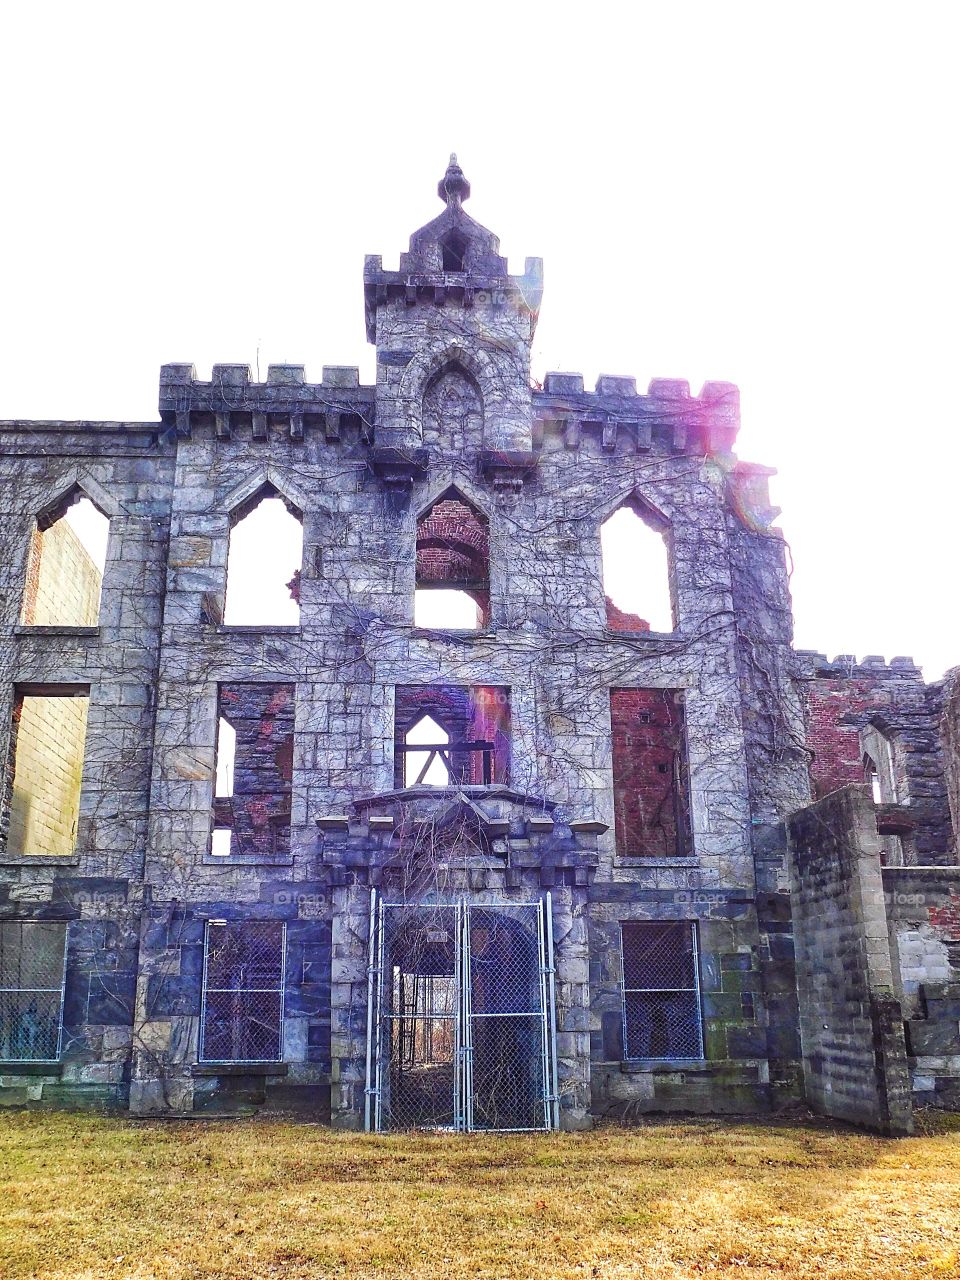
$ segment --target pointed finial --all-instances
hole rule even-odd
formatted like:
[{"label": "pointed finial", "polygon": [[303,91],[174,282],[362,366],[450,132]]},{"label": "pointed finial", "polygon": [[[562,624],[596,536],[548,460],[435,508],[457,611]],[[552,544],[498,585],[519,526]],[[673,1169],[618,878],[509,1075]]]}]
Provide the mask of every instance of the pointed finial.
[{"label": "pointed finial", "polygon": [[438,196],[450,206],[458,206],[470,196],[470,185],[458,163],[456,153],[451,153],[449,162],[445,175],[438,185]]}]

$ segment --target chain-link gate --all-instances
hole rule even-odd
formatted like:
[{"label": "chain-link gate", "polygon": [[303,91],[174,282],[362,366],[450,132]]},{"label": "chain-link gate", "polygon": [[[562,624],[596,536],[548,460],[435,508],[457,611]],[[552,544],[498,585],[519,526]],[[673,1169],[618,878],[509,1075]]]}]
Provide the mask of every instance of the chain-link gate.
[{"label": "chain-link gate", "polygon": [[546,1130],[558,1127],[555,1004],[550,896],[541,902],[521,904],[390,904],[371,894],[371,911],[365,1127],[369,1130],[432,1128],[458,1130]]}]

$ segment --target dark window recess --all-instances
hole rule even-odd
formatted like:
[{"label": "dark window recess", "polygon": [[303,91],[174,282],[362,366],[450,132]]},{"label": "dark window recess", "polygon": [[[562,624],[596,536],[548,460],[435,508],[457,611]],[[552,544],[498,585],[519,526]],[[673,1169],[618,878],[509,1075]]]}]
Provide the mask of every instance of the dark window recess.
[{"label": "dark window recess", "polygon": [[55,1061],[59,1058],[61,1042],[66,923],[56,921],[13,921],[0,922],[0,1061]]},{"label": "dark window recess", "polygon": [[620,857],[659,857],[688,856],[691,851],[688,786],[682,693],[672,690],[630,688],[611,690],[611,714],[616,840]]},{"label": "dark window recess", "polygon": [[200,1060],[210,1062],[280,1061],[282,1057],[284,978],[285,924],[275,921],[255,921],[235,922],[209,921],[206,928]]},{"label": "dark window recess", "polygon": [[[479,785],[508,782],[510,749],[510,693],[508,688],[488,686],[397,686],[395,705],[395,786],[400,787],[422,783],[444,786]],[[436,741],[428,741],[428,734],[414,731],[425,725],[441,729]]]},{"label": "dark window recess", "polygon": [[465,257],[467,249],[467,239],[457,233],[452,233],[441,239],[442,265],[444,272],[463,272],[465,268]]},{"label": "dark window recess", "polygon": [[[290,821],[292,782],[295,686],[291,684],[220,684],[218,692],[217,794],[214,801],[214,853],[266,857],[288,854],[290,845]],[[232,771],[228,766],[232,754]]]},{"label": "dark window recess", "polygon": [[626,1059],[701,1059],[703,1054],[699,991],[696,924],[683,922],[622,923],[624,1055]]}]

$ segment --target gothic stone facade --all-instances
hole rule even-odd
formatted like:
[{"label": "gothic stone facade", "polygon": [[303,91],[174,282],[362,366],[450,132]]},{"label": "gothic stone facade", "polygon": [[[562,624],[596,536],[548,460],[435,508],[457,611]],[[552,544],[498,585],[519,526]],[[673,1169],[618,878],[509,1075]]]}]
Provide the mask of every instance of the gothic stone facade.
[{"label": "gothic stone facade", "polygon": [[[398,1053],[423,1073],[462,1051],[462,951],[450,958],[461,910],[513,920],[549,895],[550,927],[537,969],[544,1041],[556,1034],[536,1123],[583,1128],[595,1117],[652,1111],[763,1112],[806,1094],[827,1111],[846,1088],[843,1113],[894,1132],[909,1127],[909,1092],[947,1099],[960,1073],[960,1045],[945,1031],[905,1044],[902,1017],[925,1019],[938,999],[956,1031],[956,862],[940,733],[950,691],[930,691],[909,661],[853,663],[794,653],[784,548],[765,489],[769,470],[735,458],[739,394],[731,384],[656,381],[641,395],[632,378],[551,373],[533,385],[529,357],[543,286],[539,259],[512,277],[495,238],[462,210],[470,187],[453,162],[439,188],[445,211],[413,236],[396,272],[368,257],[364,271],[367,335],[377,350],[376,385],[361,386],[356,368],[328,367],[313,385],[298,365],[271,366],[262,384],[243,365],[217,365],[207,382],[187,363],[162,367],[159,422],[18,421],[1,423],[0,747],[7,761],[0,866],[4,1031],[0,1094],[12,1103],[113,1105],[144,1112],[267,1101],[359,1126],[390,1087]],[[230,530],[264,495],[278,497],[303,523],[298,625],[227,625],[223,621]],[[39,535],[82,494],[110,521],[97,622],[38,626],[23,610]],[[16,838],[17,787],[43,792],[48,765],[27,766],[31,699],[84,698],[86,723],[78,817],[68,843],[39,848]],[[657,632],[604,600],[600,525],[625,503],[666,538],[674,625]],[[842,976],[851,946],[875,958],[887,945],[887,915],[865,922],[851,886],[866,865],[876,889],[883,874],[933,875],[920,907],[889,925],[913,960],[863,967],[858,1021],[821,1043],[822,957]],[[405,731],[424,711],[448,731],[447,786],[406,785]],[[478,628],[437,631],[414,623],[417,586],[462,586],[478,604]],[[429,951],[383,975],[384,930],[373,929],[381,903],[403,904]],[[877,808],[863,792],[863,732],[886,734],[902,794]],[[219,722],[237,734],[232,794],[214,795]],[[475,958],[497,932],[467,925]],[[422,1091],[408,1122],[430,1119]],[[956,698],[945,741],[956,743]]]}]

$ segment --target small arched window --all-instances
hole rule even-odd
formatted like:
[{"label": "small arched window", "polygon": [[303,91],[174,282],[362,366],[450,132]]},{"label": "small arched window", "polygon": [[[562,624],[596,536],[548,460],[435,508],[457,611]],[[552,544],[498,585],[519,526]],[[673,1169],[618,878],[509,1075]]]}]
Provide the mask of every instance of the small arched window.
[{"label": "small arched window", "polygon": [[233,514],[229,541],[224,622],[228,625],[284,626],[298,625],[303,532],[301,514],[270,485],[266,485]]},{"label": "small arched window", "polygon": [[670,582],[668,549],[664,533],[639,504],[628,501],[608,517],[601,530],[601,541],[607,626],[612,630],[624,632],[670,632],[676,627]]},{"label": "small arched window", "polygon": [[109,520],[79,488],[75,488],[52,509],[38,517],[33,533],[21,617],[22,624],[28,626],[96,626],[99,621],[101,591],[109,531]]}]

